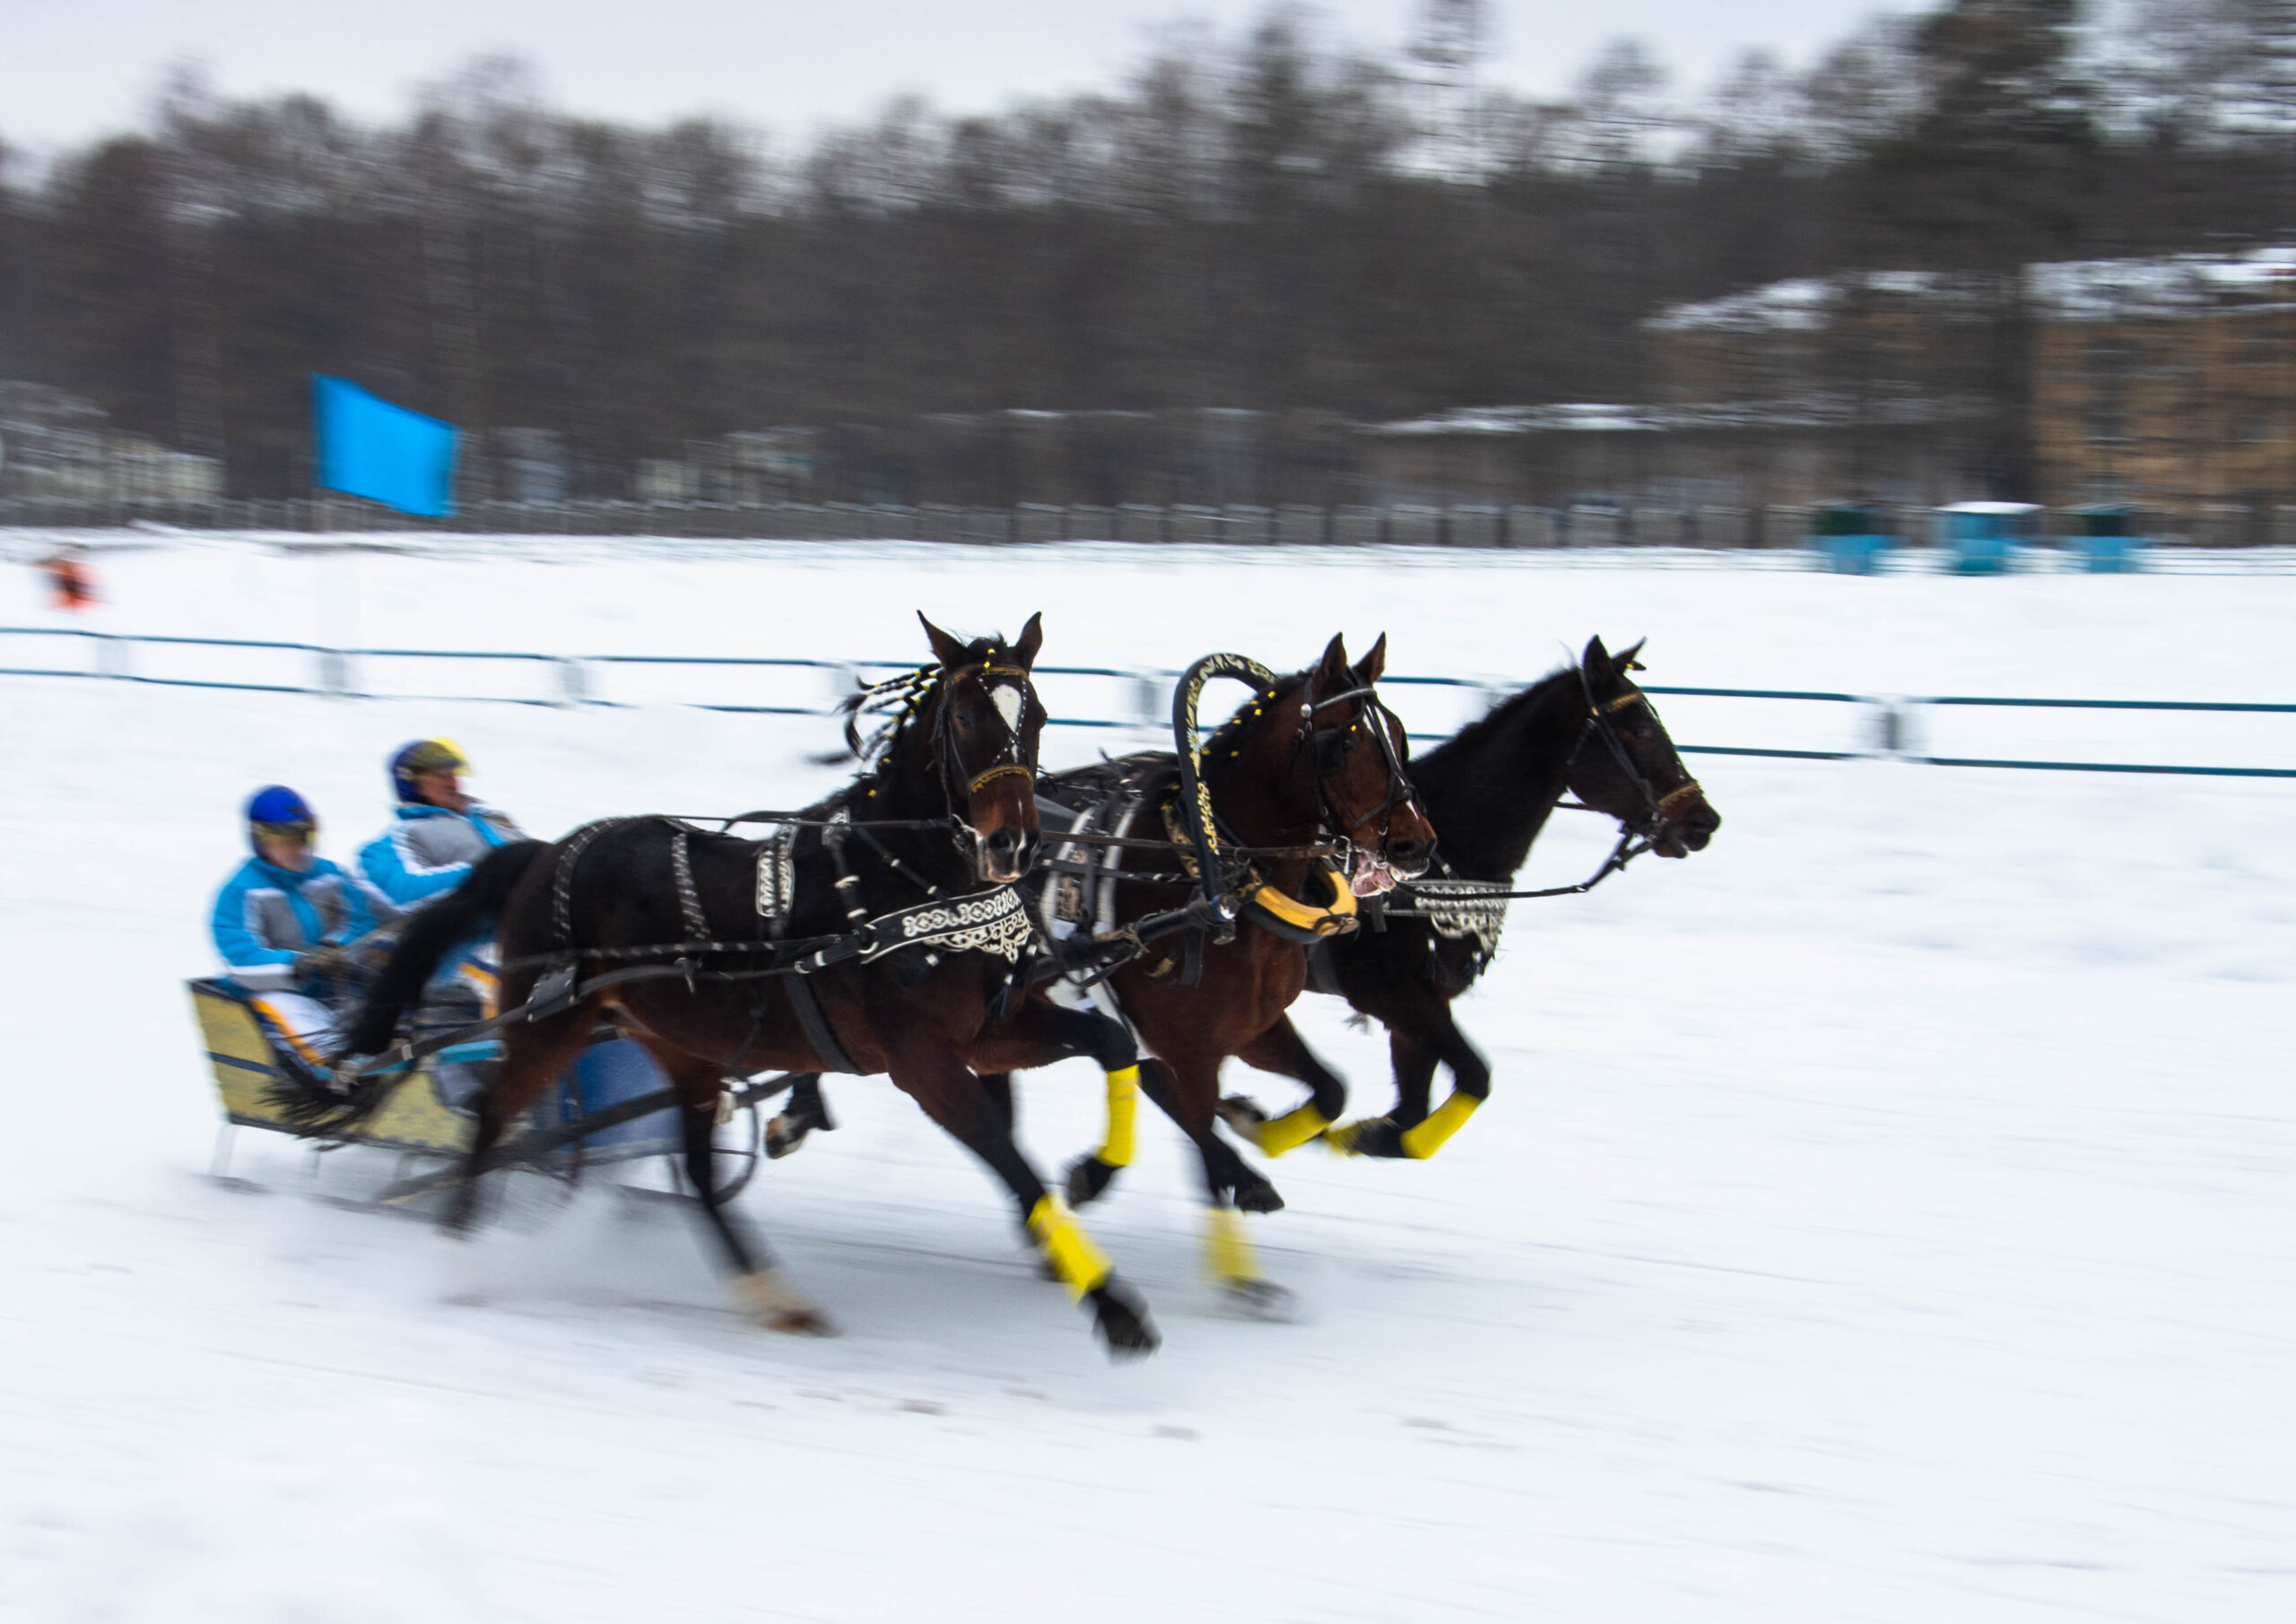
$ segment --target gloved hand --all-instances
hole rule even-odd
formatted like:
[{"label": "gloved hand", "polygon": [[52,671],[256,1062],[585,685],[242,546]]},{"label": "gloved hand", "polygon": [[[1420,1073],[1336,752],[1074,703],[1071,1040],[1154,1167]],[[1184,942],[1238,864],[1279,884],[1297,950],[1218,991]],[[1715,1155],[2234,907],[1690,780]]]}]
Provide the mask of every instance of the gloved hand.
[{"label": "gloved hand", "polygon": [[340,978],[349,965],[345,950],[339,944],[324,943],[298,954],[291,966],[293,976],[300,980],[328,980]]}]

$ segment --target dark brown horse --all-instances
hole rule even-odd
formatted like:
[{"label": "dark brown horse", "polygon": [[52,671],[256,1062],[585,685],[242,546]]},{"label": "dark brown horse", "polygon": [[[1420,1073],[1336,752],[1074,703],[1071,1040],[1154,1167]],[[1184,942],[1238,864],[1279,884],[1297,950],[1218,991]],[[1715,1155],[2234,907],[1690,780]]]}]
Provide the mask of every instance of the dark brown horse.
[{"label": "dark brown horse", "polygon": [[[1201,1154],[1209,1203],[1209,1264],[1217,1282],[1247,1302],[1271,1306],[1284,1295],[1263,1280],[1236,1213],[1278,1210],[1282,1197],[1218,1136],[1219,1072],[1229,1056],[1308,1082],[1311,1097],[1283,1115],[1240,1127],[1265,1155],[1283,1155],[1336,1122],[1345,1106],[1344,1086],[1302,1044],[1285,1013],[1307,984],[1307,942],[1344,928],[1357,900],[1423,868],[1434,853],[1436,831],[1413,796],[1401,724],[1376,700],[1387,647],[1384,636],[1360,664],[1349,665],[1342,639],[1334,638],[1318,665],[1276,682],[1206,741],[1200,753],[1202,784],[1226,844],[1272,855],[1256,859],[1241,923],[1231,940],[1205,949],[1199,982],[1188,986],[1181,945],[1161,945],[1118,969],[1108,982],[1116,1003],[1159,1064],[1143,1063],[1140,1085],[1194,1142]],[[1128,828],[1175,840],[1169,856],[1154,860],[1166,873],[1187,859],[1176,800],[1181,792],[1176,757],[1149,753],[1046,779],[1047,798],[1082,808],[1130,788],[1137,809]],[[1128,1102],[1112,1090],[1110,1142],[1071,1168],[1069,1194],[1079,1205],[1102,1193],[1131,1153]],[[1119,926],[1186,903],[1190,888],[1175,878],[1104,881],[1108,917]],[[1350,859],[1344,869],[1302,850],[1333,844]]]},{"label": "dark brown horse", "polygon": [[[1439,873],[1405,888],[1406,911],[1390,911],[1384,932],[1361,932],[1322,946],[1334,990],[1387,1029],[1398,1098],[1387,1115],[1342,1125],[1326,1135],[1336,1147],[1353,1154],[1422,1159],[1436,1153],[1490,1094],[1491,1067],[1455,1024],[1449,1005],[1475,982],[1497,951],[1514,878],[1566,789],[1584,806],[1615,819],[1625,834],[1613,862],[1639,847],[1675,859],[1705,847],[1721,823],[1644,693],[1630,678],[1642,644],[1613,656],[1598,637],[1589,640],[1580,660],[1516,694],[1413,763],[1414,786],[1445,836]],[[1431,1110],[1431,1082],[1439,1063],[1453,1075],[1453,1092]]]},{"label": "dark brown horse", "polygon": [[[379,1052],[445,950],[498,918],[505,1005],[534,1004],[531,1017],[505,1028],[501,1071],[481,1107],[469,1171],[449,1221],[468,1224],[480,1173],[506,1122],[543,1095],[604,1019],[645,1045],[683,1096],[690,1179],[745,1305],[773,1329],[820,1333],[825,1319],[778,1275],[766,1249],[715,1202],[710,1131],[726,1081],[764,1070],[883,1072],[1003,1180],[1052,1272],[1089,1304],[1111,1353],[1146,1353],[1158,1340],[1143,1307],[1013,1144],[1009,1115],[978,1077],[1088,1053],[1128,1086],[1135,1053],[1118,1022],[1021,996],[1029,924],[1012,885],[1031,865],[1038,840],[1035,764],[1045,713],[1029,678],[1041,635],[1034,616],[1018,639],[961,642],[926,622],[935,662],[871,691],[891,716],[862,754],[870,768],[781,838],[758,843],[650,817],[596,823],[556,844],[501,848],[410,928],[345,1045],[355,1055]],[[691,971],[592,986],[618,966],[671,961]],[[585,979],[555,1009],[541,978],[570,968]],[[785,973],[807,944],[822,944],[802,978]]]}]

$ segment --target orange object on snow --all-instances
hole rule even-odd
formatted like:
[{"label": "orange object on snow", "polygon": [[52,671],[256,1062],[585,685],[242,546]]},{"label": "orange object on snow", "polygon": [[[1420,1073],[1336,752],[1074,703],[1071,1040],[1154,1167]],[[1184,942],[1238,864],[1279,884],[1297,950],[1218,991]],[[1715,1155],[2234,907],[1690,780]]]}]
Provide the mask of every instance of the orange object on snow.
[{"label": "orange object on snow", "polygon": [[60,553],[44,560],[42,567],[48,576],[54,595],[54,607],[74,612],[93,606],[98,600],[91,569],[77,558],[69,554]]}]

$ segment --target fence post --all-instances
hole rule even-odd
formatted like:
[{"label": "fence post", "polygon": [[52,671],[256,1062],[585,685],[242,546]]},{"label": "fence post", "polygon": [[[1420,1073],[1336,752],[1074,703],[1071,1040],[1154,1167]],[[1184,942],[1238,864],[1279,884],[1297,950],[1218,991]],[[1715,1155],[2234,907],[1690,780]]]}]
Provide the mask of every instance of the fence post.
[{"label": "fence post", "polygon": [[575,656],[561,656],[557,662],[561,698],[556,701],[561,707],[579,708],[591,703],[591,685],[587,665],[581,658]]},{"label": "fence post", "polygon": [[338,697],[349,697],[355,693],[352,658],[348,651],[331,648],[317,649],[317,683],[321,692]]}]

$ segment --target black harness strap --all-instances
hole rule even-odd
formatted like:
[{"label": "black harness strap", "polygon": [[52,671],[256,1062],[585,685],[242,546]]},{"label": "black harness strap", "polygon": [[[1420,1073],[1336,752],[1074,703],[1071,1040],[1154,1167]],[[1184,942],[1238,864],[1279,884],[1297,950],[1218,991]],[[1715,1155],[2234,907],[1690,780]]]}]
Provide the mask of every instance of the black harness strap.
[{"label": "black harness strap", "polygon": [[799,974],[786,977],[783,983],[799,1027],[826,1070],[857,1074],[861,1070],[839,1044],[821,1007],[808,977]]}]

